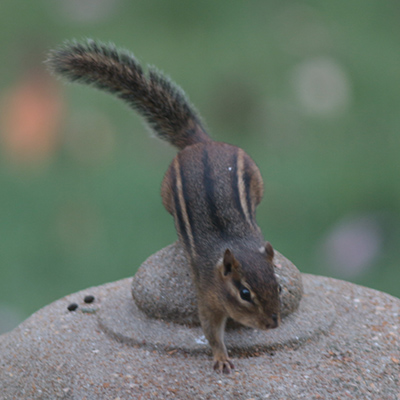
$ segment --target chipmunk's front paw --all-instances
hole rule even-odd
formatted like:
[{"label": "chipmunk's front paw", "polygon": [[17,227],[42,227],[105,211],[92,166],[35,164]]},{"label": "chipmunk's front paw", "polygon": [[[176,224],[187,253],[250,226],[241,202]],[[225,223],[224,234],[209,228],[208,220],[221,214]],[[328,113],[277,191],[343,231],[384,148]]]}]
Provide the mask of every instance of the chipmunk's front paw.
[{"label": "chipmunk's front paw", "polygon": [[214,359],[214,365],[213,367],[216,372],[221,373],[230,374],[231,370],[234,369],[234,364],[227,358],[226,358],[218,360]]}]

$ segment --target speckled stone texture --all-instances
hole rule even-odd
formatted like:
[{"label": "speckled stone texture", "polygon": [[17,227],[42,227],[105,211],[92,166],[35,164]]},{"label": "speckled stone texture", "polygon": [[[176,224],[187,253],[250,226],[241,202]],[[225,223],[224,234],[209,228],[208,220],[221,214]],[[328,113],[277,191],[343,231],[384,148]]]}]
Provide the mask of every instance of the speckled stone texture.
[{"label": "speckled stone texture", "polygon": [[[119,297],[124,308],[124,299],[129,299],[131,279],[124,280],[85,290],[65,297],[40,310],[11,332],[0,337],[0,398],[5,400],[38,399],[115,400],[142,399],[336,399],[372,399],[399,400],[400,344],[399,320],[400,300],[384,293],[345,282],[311,275],[303,275],[304,295],[299,309],[288,320],[301,312],[303,300],[312,299],[309,307],[318,314],[320,294],[331,302],[330,311],[321,310],[325,317],[333,321],[325,330],[317,331],[306,340],[286,342],[275,349],[271,347],[254,353],[251,357],[234,352],[233,358],[236,368],[231,375],[219,375],[213,371],[210,355],[201,351],[192,353],[179,350],[149,346],[147,342],[137,343],[118,338],[103,327],[105,318],[115,313],[114,325],[126,328],[128,322],[118,318],[125,318],[124,312],[118,314],[114,308]],[[96,296],[93,303],[85,305],[83,298],[90,294]],[[76,311],[70,312],[67,308],[72,301],[80,305]],[[148,338],[151,343],[152,332],[148,332]]]},{"label": "speckled stone texture", "polygon": [[[131,289],[133,298],[140,309],[148,316],[154,318],[160,318],[182,324],[199,325],[199,321],[195,291],[190,272],[190,267],[181,244],[177,242],[159,251],[147,259],[138,270],[133,279]],[[283,318],[298,309],[303,292],[303,286],[300,272],[290,261],[276,250],[274,261],[276,268],[276,273],[278,280],[282,287],[281,300],[282,307],[281,312]],[[227,328],[238,326],[231,323]]]},{"label": "speckled stone texture", "polygon": [[[200,352],[205,353],[210,353],[210,349],[200,326],[184,326],[180,324],[152,318],[143,313],[132,300],[128,292],[118,291],[109,296],[103,303],[103,307],[98,314],[100,326],[111,336],[122,342],[132,345],[144,345],[150,348],[167,351],[180,351],[192,354]],[[297,312],[285,317],[279,327],[268,332],[249,328],[238,325],[226,330],[225,337],[225,342],[231,354],[253,356],[261,351],[265,352],[290,345],[299,345],[323,332],[327,332],[335,319],[335,310],[331,301],[326,298],[322,292],[309,292],[302,300]]]}]

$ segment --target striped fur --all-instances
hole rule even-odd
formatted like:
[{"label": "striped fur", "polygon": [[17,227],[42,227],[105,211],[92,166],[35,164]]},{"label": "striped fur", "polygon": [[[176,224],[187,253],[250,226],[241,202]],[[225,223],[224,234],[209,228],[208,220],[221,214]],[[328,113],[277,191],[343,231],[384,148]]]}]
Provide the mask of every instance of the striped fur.
[{"label": "striped fur", "polygon": [[174,188],[173,195],[174,213],[176,220],[176,224],[177,230],[185,245],[192,257],[196,257],[195,248],[192,230],[192,226],[193,222],[189,217],[188,210],[188,205],[185,198],[185,193],[182,184],[182,180],[181,169],[177,158],[175,158],[172,165],[171,172],[171,179],[173,179],[172,185]]},{"label": "striped fur", "polygon": [[209,247],[217,247],[214,243],[222,243],[232,241],[238,238],[253,236],[259,238],[260,244],[262,243],[260,232],[255,219],[255,207],[261,198],[262,192],[262,181],[257,167],[247,154],[237,147],[222,143],[212,142],[188,147],[179,153],[173,161],[164,179],[162,187],[162,195],[165,207],[174,216],[177,232],[188,253],[195,259],[202,251],[210,255]]},{"label": "striped fur", "polygon": [[247,170],[245,170],[244,159],[244,153],[242,149],[238,149],[237,160],[237,178],[238,184],[237,182],[238,189],[241,208],[244,215],[247,221],[251,223],[250,215],[252,209],[251,205],[250,190],[250,182],[251,178]]},{"label": "striped fur", "polygon": [[262,198],[263,183],[259,170],[253,161],[242,149],[223,143],[212,141],[203,128],[198,115],[181,89],[152,67],[146,75],[136,58],[128,52],[118,50],[112,45],[107,45],[89,40],[84,43],[71,42],[50,53],[48,64],[53,72],[70,80],[90,85],[113,94],[127,103],[143,117],[158,136],[180,149],[166,173],[161,188],[162,201],[167,211],[173,215],[178,236],[186,251],[192,270],[197,293],[200,320],[205,335],[212,348],[214,357],[214,368],[220,371],[229,372],[233,365],[230,361],[223,341],[223,335],[226,319],[230,317],[243,324],[260,329],[271,329],[278,326],[280,305],[277,281],[274,272],[273,261],[274,253],[272,247],[265,243],[255,218],[255,211]]},{"label": "striped fur", "polygon": [[185,95],[182,89],[153,67],[148,68],[148,74],[145,73],[142,67],[134,55],[124,50],[117,50],[114,45],[88,40],[84,43],[72,42],[67,42],[61,47],[49,53],[47,64],[49,69],[55,74],[63,77],[70,81],[90,85],[115,95],[124,101],[141,115],[157,135],[180,149],[192,144],[210,140],[201,123],[198,114]]}]

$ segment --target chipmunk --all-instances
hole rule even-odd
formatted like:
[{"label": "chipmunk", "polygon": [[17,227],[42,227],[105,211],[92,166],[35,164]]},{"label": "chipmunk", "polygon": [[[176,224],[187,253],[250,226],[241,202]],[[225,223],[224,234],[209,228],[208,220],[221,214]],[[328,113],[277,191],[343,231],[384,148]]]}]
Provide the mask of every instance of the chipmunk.
[{"label": "chipmunk", "polygon": [[50,53],[47,63],[51,71],[72,81],[88,84],[116,95],[141,114],[157,136],[167,141],[180,150],[168,168],[162,183],[161,193],[163,205],[174,218],[177,234],[187,254],[197,295],[199,316],[202,328],[212,350],[215,371],[229,373],[234,366],[228,355],[224,342],[225,325],[228,318],[255,329],[272,329],[278,327],[280,320],[280,289],[274,271],[274,250],[270,243],[265,241],[255,219],[255,211],[262,198],[263,190],[263,181],[258,168],[252,159],[240,148],[224,143],[213,141],[206,132],[195,109],[190,104],[181,88],[155,69],[149,66],[147,75],[134,56],[126,51],[117,50],[114,46],[89,40],[83,43],[70,42]]}]

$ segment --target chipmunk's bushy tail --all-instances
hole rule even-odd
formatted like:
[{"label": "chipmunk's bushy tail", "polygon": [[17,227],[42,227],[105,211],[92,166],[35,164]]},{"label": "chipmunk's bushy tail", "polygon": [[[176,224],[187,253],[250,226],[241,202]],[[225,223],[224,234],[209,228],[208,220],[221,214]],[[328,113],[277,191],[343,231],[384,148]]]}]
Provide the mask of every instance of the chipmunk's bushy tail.
[{"label": "chipmunk's bushy tail", "polygon": [[157,135],[180,149],[193,144],[211,140],[203,128],[196,112],[190,104],[181,88],[155,69],[150,67],[146,75],[142,67],[133,55],[126,51],[117,50],[114,45],[108,45],[90,40],[84,43],[72,42],[65,43],[63,47],[52,51],[49,56],[47,63],[51,71],[66,78],[71,81],[88,84],[111,93],[122,99],[141,114]]}]

